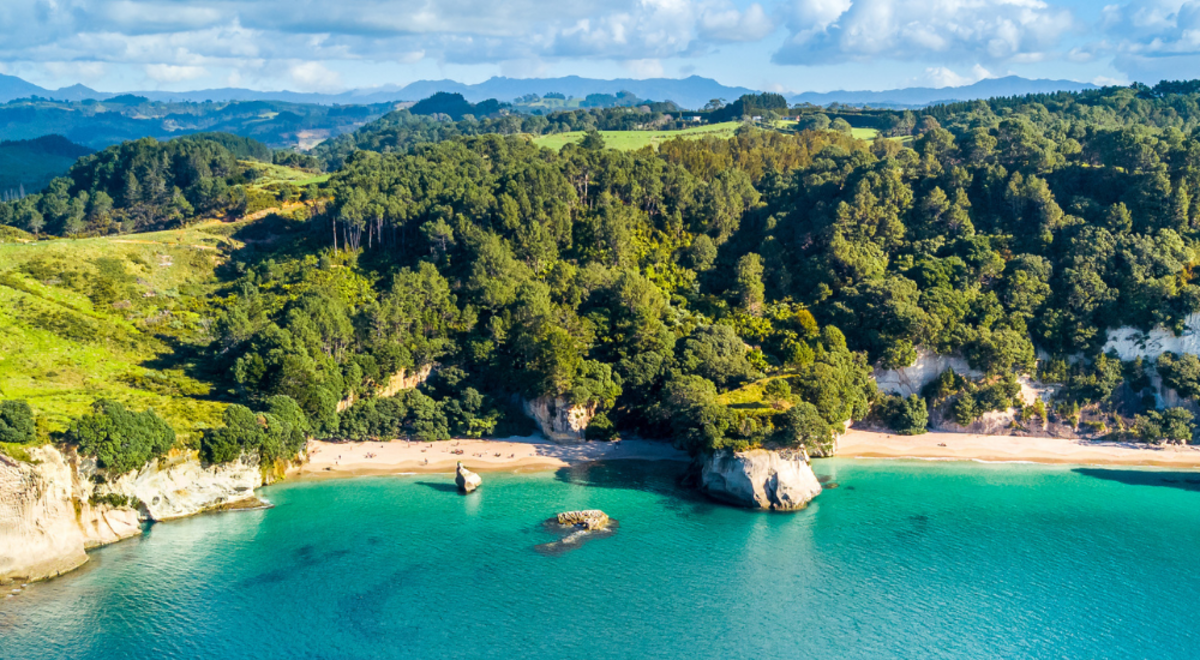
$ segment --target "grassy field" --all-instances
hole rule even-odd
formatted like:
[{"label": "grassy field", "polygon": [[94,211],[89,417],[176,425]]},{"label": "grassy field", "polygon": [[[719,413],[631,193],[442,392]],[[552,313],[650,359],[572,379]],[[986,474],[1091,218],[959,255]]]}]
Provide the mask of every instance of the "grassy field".
[{"label": "grassy field", "polygon": [[185,229],[123,236],[0,243],[0,399],[26,399],[52,431],[64,430],[70,419],[85,413],[96,398],[113,398],[137,409],[156,408],[185,440],[196,437],[198,430],[218,424],[224,405],[209,399],[210,386],[192,376],[197,365],[189,364],[178,346],[203,331],[202,296],[217,285],[213,270],[225,259],[223,248],[239,245],[229,237],[238,225],[210,221]]},{"label": "grassy field", "polygon": [[723,393],[718,396],[717,401],[721,404],[732,408],[749,409],[765,411],[785,410],[791,406],[785,402],[777,409],[765,400],[765,387],[771,380],[788,378],[792,374],[779,374],[781,375],[770,376],[744,385],[738,388]]},{"label": "grassy field", "polygon": [[[636,150],[648,146],[656,148],[662,142],[679,137],[686,138],[716,137],[721,138],[731,138],[742,122],[733,121],[673,131],[600,131],[608,147],[620,150]],[[536,137],[532,140],[537,145],[553,149],[557,151],[567,144],[579,142],[585,134],[580,131],[545,135]]]},{"label": "grassy field", "polygon": [[261,177],[253,182],[255,187],[263,187],[278,183],[289,183],[301,187],[316,183],[323,183],[330,178],[330,174],[317,174],[283,166],[252,161],[240,161],[244,164],[250,166],[263,173]]},{"label": "grassy field", "polygon": [[[851,133],[854,138],[868,141],[872,141],[879,137],[879,130],[872,128],[852,128]],[[791,120],[775,120],[774,125],[779,128],[786,128],[794,126],[799,122]]]}]

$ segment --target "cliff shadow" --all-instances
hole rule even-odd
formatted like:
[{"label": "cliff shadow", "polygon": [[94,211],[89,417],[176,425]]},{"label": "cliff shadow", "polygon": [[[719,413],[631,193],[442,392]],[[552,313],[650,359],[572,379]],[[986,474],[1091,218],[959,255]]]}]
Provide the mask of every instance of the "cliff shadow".
[{"label": "cliff shadow", "polygon": [[1200,492],[1200,472],[1144,470],[1131,470],[1096,468],[1075,468],[1073,472],[1086,476],[1122,483],[1128,485],[1168,487],[1191,491]]},{"label": "cliff shadow", "polygon": [[457,484],[436,482],[421,481],[416,484],[422,486],[441,492],[450,493],[458,493],[459,491]]},{"label": "cliff shadow", "polygon": [[662,497],[662,507],[683,516],[703,513],[723,506],[714,502],[694,488],[684,485],[685,478],[688,474],[688,464],[676,461],[616,460],[592,462],[560,469],[555,472],[555,479],[563,483],[598,488],[635,490],[652,493]]}]

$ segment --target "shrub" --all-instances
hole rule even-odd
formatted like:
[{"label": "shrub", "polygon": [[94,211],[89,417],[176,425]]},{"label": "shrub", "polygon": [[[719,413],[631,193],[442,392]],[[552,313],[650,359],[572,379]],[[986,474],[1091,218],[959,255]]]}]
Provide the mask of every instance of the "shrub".
[{"label": "shrub", "polygon": [[815,453],[827,454],[832,451],[833,429],[821,415],[817,407],[810,403],[802,401],[782,414],[775,436],[775,441],[784,446],[798,448],[803,447]]},{"label": "shrub", "polygon": [[882,415],[888,426],[900,435],[917,435],[925,433],[928,422],[928,410],[924,399],[913,394],[907,397],[891,396],[885,397],[881,405]]},{"label": "shrub", "polygon": [[30,443],[36,441],[36,432],[33,412],[30,407],[25,401],[15,400],[0,401],[0,442],[9,443]]},{"label": "shrub", "polygon": [[787,400],[792,394],[791,387],[785,379],[779,378],[769,381],[764,388],[764,396],[768,401],[773,403]]},{"label": "shrub", "polygon": [[122,404],[112,400],[102,399],[93,403],[93,412],[78,419],[71,426],[67,434],[67,440],[77,446],[80,453],[95,456],[100,467],[119,474],[141,468],[151,460],[163,455],[174,445],[176,437],[172,428],[150,408],[140,413],[129,410]]},{"label": "shrub", "polygon": [[303,446],[309,426],[307,418],[296,402],[288,396],[276,395],[266,399],[267,412],[257,413],[242,405],[231,405],[224,412],[224,426],[206,431],[201,440],[201,453],[205,461],[212,463],[226,463],[238,459],[241,455],[257,453],[263,463],[294,457]]},{"label": "shrub", "polygon": [[1161,412],[1151,411],[1144,415],[1135,416],[1135,432],[1142,441],[1153,444],[1169,443],[1174,444],[1187,444],[1193,441],[1196,429],[1193,413],[1183,408],[1176,407],[1167,409]]}]

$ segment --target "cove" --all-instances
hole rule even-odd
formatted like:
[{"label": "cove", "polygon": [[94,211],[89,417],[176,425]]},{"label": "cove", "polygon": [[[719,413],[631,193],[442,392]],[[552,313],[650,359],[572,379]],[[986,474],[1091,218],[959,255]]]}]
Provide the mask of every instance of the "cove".
[{"label": "cove", "polygon": [[[0,657],[6,660],[154,658],[712,658],[755,657],[938,658],[988,657],[1193,658],[1200,655],[1200,627],[1193,614],[1200,595],[1200,474],[1051,466],[832,459],[813,464],[830,487],[805,510],[787,515],[752,512],[720,506],[677,486],[679,464],[630,461],[594,464],[553,472],[484,474],[484,487],[467,497],[454,493],[451,475],[418,475],[288,483],[263,489],[275,509],[203,516],[155,525],[147,535],[97,550],[83,569],[0,601]],[[599,508],[621,522],[616,533],[550,557],[534,549],[555,539],[541,523],[559,510]]]}]

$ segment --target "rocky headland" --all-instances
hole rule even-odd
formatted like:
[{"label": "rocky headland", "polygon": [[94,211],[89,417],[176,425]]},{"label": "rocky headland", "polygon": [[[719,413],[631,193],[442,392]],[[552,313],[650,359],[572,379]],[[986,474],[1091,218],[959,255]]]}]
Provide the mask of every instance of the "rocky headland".
[{"label": "rocky headland", "polygon": [[19,461],[0,454],[0,583],[16,580],[29,581],[52,577],[74,569],[87,561],[86,550],[141,534],[145,523],[189,516],[205,511],[257,505],[255,489],[264,484],[264,474],[256,458],[245,457],[227,464],[204,466],[194,450],[176,451],[140,469],[121,475],[104,475],[90,458],[78,456],[73,450],[47,445],[28,449],[31,462]]}]

